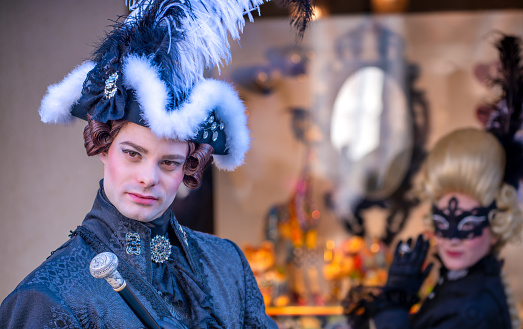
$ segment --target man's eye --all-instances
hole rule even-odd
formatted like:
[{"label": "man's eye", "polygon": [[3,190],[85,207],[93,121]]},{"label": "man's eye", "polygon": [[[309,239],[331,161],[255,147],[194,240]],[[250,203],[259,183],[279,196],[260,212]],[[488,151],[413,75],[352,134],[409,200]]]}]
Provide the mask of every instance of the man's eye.
[{"label": "man's eye", "polygon": [[163,163],[163,165],[169,168],[175,168],[181,165],[181,163],[176,161],[166,160],[164,160]]},{"label": "man's eye", "polygon": [[129,157],[134,158],[139,156],[139,153],[135,151],[131,150],[123,150],[123,152],[127,154]]}]

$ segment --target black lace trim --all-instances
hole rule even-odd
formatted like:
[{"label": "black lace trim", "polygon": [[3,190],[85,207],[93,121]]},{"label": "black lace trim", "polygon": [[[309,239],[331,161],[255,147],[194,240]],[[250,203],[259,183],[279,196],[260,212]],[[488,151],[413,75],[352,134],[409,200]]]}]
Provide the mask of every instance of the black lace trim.
[{"label": "black lace trim", "polygon": [[[135,273],[129,265],[124,262],[119,262],[119,271],[123,277],[128,279],[133,282],[137,282],[140,284],[135,284],[134,286],[139,289],[146,298],[149,301],[156,312],[161,318],[170,316],[170,312],[164,303],[160,298],[153,287],[152,287],[141,277]],[[71,232],[71,237],[77,235],[81,237],[88,245],[94,249],[96,253],[102,253],[100,252],[110,251],[110,248],[105,244],[92,232],[88,229],[82,226],[78,226],[74,232]]]}]

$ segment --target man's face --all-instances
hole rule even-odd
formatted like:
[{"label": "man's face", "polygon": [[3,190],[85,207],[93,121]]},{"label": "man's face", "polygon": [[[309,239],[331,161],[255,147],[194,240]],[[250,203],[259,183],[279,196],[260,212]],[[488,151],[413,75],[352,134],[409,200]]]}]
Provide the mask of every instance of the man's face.
[{"label": "man's face", "polygon": [[148,128],[132,123],[128,123],[123,126],[106,153],[100,154],[100,158],[104,165],[104,188],[107,198],[119,211],[123,215],[129,218],[143,222],[149,222],[159,217],[169,208],[175,197],[179,186],[183,179],[183,167],[188,151],[188,142],[180,142],[168,139],[161,139],[155,136]]}]

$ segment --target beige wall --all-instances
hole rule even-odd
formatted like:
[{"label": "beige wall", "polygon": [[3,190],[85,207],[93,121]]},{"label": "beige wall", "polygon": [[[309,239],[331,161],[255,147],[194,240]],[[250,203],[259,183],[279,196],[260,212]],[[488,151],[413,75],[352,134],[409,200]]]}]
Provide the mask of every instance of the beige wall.
[{"label": "beige wall", "polygon": [[102,167],[97,158],[89,159],[85,154],[82,137],[83,125],[78,123],[69,127],[45,125],[41,123],[37,110],[48,85],[59,81],[77,65],[87,58],[106,27],[119,15],[126,12],[125,1],[89,0],[53,0],[49,1],[9,0],[2,3],[0,14],[0,179],[0,210],[0,246],[1,254],[0,279],[0,299],[4,299],[11,290],[55,249],[67,240],[67,235],[79,225],[91,206],[99,180],[102,176]]}]

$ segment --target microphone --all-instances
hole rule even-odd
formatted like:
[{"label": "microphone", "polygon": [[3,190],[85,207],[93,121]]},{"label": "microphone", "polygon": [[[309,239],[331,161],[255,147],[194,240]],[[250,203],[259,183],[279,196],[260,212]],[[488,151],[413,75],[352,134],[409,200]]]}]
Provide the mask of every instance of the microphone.
[{"label": "microphone", "polygon": [[127,285],[125,280],[117,270],[118,262],[117,256],[111,252],[102,252],[95,256],[91,261],[89,268],[92,276],[99,279],[102,278],[106,280],[116,292],[120,295],[135,314],[148,329],[162,329],[147,310],[141,303],[132,291]]}]

